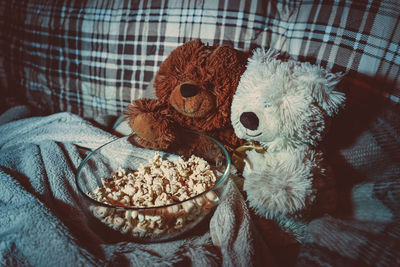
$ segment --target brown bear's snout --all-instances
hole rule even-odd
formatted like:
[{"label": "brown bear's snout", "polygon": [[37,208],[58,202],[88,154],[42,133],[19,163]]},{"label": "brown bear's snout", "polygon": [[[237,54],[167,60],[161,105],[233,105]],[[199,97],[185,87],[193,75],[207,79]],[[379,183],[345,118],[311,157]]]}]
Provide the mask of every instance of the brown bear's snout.
[{"label": "brown bear's snout", "polygon": [[192,84],[185,83],[180,86],[180,90],[182,97],[189,98],[187,97],[192,97],[198,94],[200,90],[201,89]]},{"label": "brown bear's snout", "polygon": [[180,113],[188,117],[193,117],[200,118],[205,116],[211,112],[215,107],[215,99],[213,94],[201,86],[191,82],[186,82],[176,86],[172,92],[170,96],[169,100],[172,106]]}]

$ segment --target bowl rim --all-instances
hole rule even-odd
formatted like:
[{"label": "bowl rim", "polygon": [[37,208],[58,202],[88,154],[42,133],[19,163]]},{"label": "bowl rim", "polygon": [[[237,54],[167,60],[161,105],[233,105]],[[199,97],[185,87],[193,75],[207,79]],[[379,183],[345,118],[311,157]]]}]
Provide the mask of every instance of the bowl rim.
[{"label": "bowl rim", "polygon": [[111,208],[124,210],[141,211],[152,210],[170,207],[188,202],[197,198],[200,196],[205,195],[209,192],[213,191],[228,179],[229,177],[231,165],[231,160],[230,156],[228,152],[221,142],[210,136],[206,134],[199,132],[191,130],[185,130],[205,137],[211,140],[217,144],[222,150],[225,156],[227,163],[225,170],[221,177],[218,181],[213,187],[187,199],[177,202],[165,205],[160,206],[142,207],[133,207],[112,205],[102,202],[96,200],[90,197],[89,197],[87,193],[83,191],[78,182],[79,174],[80,176],[81,171],[85,164],[90,158],[93,155],[101,149],[111,143],[118,141],[122,139],[127,139],[132,136],[136,134],[135,132],[121,137],[114,138],[113,140],[109,141],[93,150],[82,160],[78,167],[75,177],[75,184],[77,188],[79,193],[84,196],[85,199],[94,204],[108,208]]}]

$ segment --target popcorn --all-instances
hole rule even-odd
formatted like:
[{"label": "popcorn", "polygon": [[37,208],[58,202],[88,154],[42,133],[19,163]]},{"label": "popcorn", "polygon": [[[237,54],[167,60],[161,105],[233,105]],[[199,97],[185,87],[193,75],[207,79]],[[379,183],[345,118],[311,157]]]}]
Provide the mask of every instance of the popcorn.
[{"label": "popcorn", "polygon": [[[216,175],[206,160],[192,155],[186,162],[182,156],[172,161],[164,160],[157,151],[153,158],[149,160],[149,165],[140,165],[136,172],[118,168],[112,177],[103,178],[103,186],[90,193],[97,201],[116,206],[127,207],[153,207],[176,203],[198,195],[212,188],[216,181]],[[95,206],[91,207],[93,214],[104,223],[124,234],[130,234],[136,237],[156,237],[166,233],[179,232],[196,220],[196,214],[209,212],[216,204],[219,199],[215,192],[209,191],[204,196],[162,209],[154,211],[161,214],[149,214],[149,210],[125,210]]]}]

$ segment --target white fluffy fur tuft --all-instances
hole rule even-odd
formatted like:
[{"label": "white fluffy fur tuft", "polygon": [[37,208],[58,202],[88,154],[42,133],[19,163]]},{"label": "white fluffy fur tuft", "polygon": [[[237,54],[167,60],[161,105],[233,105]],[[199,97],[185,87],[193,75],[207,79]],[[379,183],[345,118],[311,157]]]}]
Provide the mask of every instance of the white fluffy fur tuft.
[{"label": "white fluffy fur tuft", "polygon": [[[252,162],[253,167],[252,171],[246,168],[243,175],[245,176],[244,189],[247,192],[249,204],[252,207],[260,214],[266,215],[269,219],[278,216],[285,216],[289,214],[293,214],[305,208],[307,199],[312,195],[312,172],[316,165],[315,158],[312,151],[304,151],[268,153],[263,155],[253,151],[247,152],[248,160]],[[305,157],[307,153],[311,154]]]}]

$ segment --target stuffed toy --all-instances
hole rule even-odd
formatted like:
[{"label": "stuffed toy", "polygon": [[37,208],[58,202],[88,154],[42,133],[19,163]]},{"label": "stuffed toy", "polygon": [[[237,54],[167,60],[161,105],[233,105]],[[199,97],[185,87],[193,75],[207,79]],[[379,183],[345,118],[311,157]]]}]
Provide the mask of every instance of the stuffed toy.
[{"label": "stuffed toy", "polygon": [[[185,133],[184,129],[197,131],[211,136],[220,141],[230,152],[243,142],[234,133],[230,119],[230,111],[232,99],[242,74],[246,68],[248,53],[240,51],[226,45],[207,45],[197,39],[188,42],[174,49],[171,53],[162,63],[154,79],[154,86],[157,99],[151,99],[145,98],[136,100],[128,106],[126,114],[130,128],[140,137],[138,142],[145,147],[164,150],[184,139]],[[200,142],[196,147],[202,147]]]},{"label": "stuffed toy", "polygon": [[271,49],[267,50],[258,47],[249,59],[246,71],[242,76],[232,102],[231,117],[232,124],[237,136],[250,142],[241,148],[244,160],[243,175],[244,179],[243,188],[250,207],[258,214],[265,218],[277,221],[290,232],[300,241],[307,219],[314,215],[332,211],[335,207],[336,195],[334,180],[324,159],[321,144],[332,117],[337,114],[345,99],[344,94],[334,90],[343,75],[331,73],[320,67],[306,62],[300,62],[290,59],[283,60],[279,58],[279,53]]}]

